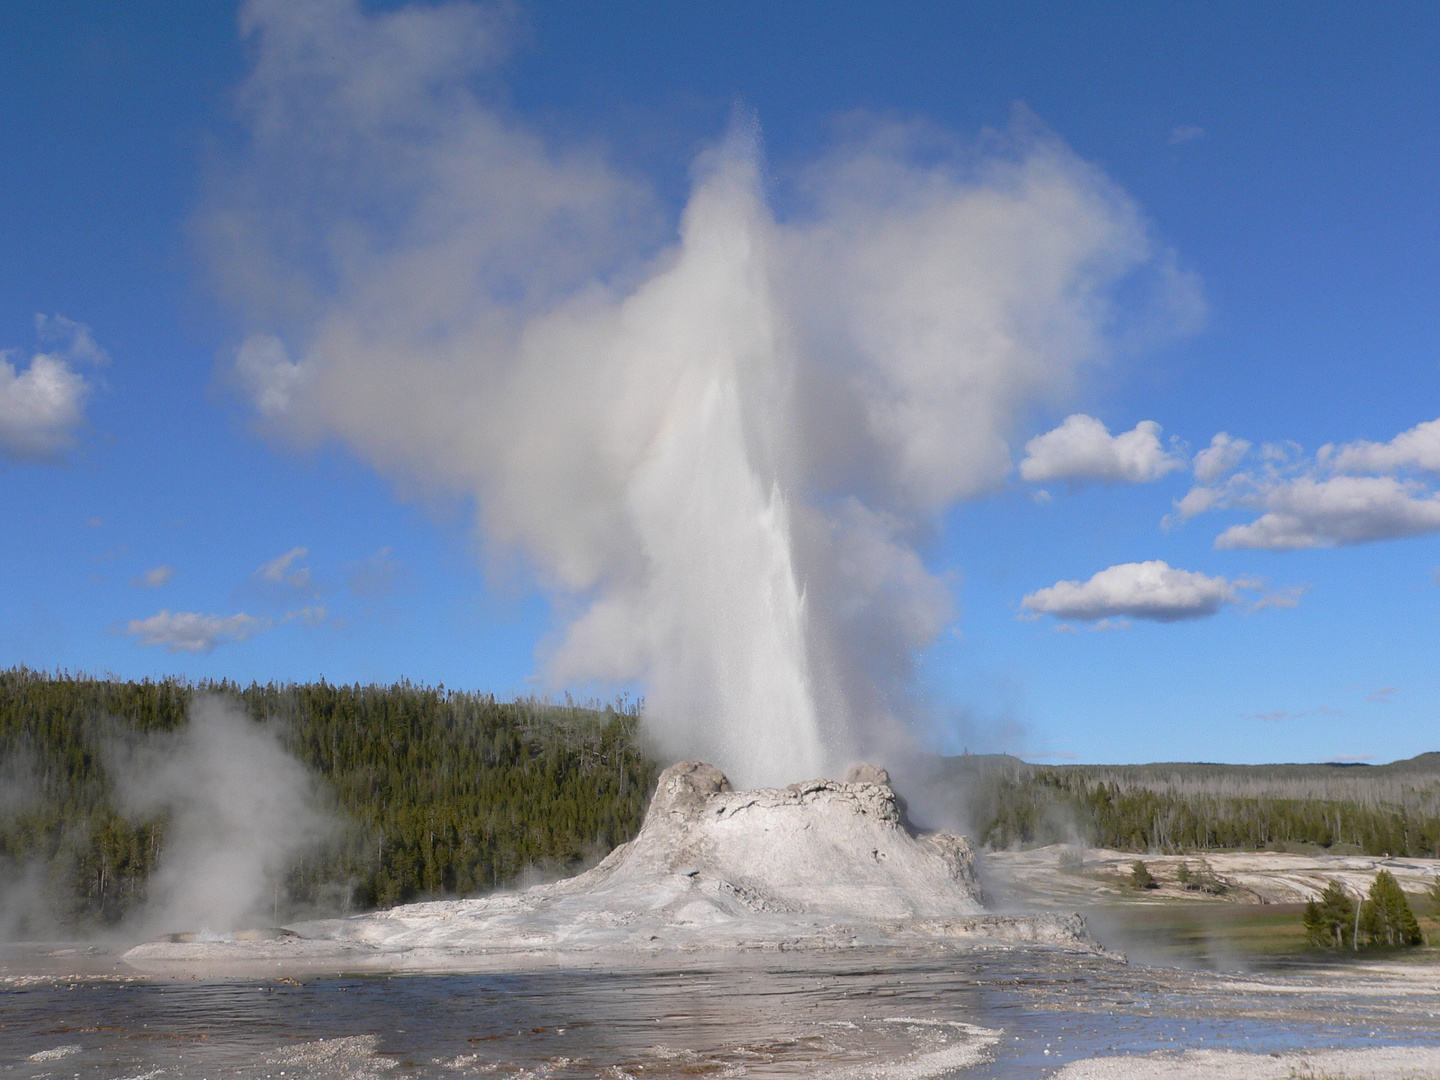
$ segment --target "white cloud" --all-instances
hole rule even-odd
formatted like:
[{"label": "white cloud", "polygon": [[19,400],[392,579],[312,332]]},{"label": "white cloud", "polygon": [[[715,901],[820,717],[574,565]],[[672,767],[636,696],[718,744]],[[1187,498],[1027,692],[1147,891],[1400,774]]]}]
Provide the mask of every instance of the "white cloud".
[{"label": "white cloud", "polygon": [[1184,458],[1163,448],[1159,439],[1160,425],[1152,421],[1142,421],[1132,430],[1111,436],[1103,422],[1084,414],[1073,414],[1058,427],[1029,441],[1019,471],[1024,480],[1037,483],[1056,480],[1143,483],[1154,481],[1173,471],[1184,467]]},{"label": "white cloud", "polygon": [[234,366],[235,375],[243,391],[254,403],[256,408],[264,419],[274,419],[289,409],[293,397],[305,381],[305,370],[299,363],[290,361],[283,342],[272,335],[258,334],[246,338],[238,349]]},{"label": "white cloud", "polygon": [[1327,443],[1312,458],[1294,441],[1263,444],[1255,469],[1233,472],[1250,448],[1249,443],[1220,432],[1196,458],[1195,472],[1200,484],[1192,488],[1161,523],[1166,528],[1208,511],[1239,508],[1262,511],[1255,520],[1226,528],[1214,541],[1219,549],[1249,548],[1279,550],[1347,546],[1440,532],[1440,493],[1429,480],[1404,473],[1440,473],[1440,420],[1417,425],[1386,443],[1354,442],[1338,447]]},{"label": "white cloud", "polygon": [[1301,598],[1310,591],[1311,585],[1296,585],[1274,591],[1260,597],[1248,605],[1248,610],[1253,612],[1269,608],[1280,609],[1287,609],[1297,607]]},{"label": "white cloud", "polygon": [[1366,697],[1367,702],[1389,704],[1396,693],[1399,692],[1400,687],[1390,686],[1380,688]]},{"label": "white cloud", "polygon": [[287,613],[281,618],[282,623],[299,622],[303,625],[313,628],[323,625],[329,616],[329,609],[324,605],[308,605]]},{"label": "white cloud", "polygon": [[1063,581],[1029,594],[1022,599],[1020,606],[1035,615],[1049,614],[1063,619],[1091,621],[1124,617],[1163,622],[1172,622],[1209,616],[1240,599],[1239,589],[1252,584],[1173,568],[1160,559],[1145,562],[1121,564],[1100,571],[1085,582]]},{"label": "white cloud", "polygon": [[[374,7],[346,1],[250,0],[241,13],[255,63],[240,96],[250,139],[216,184],[202,224],[218,280],[250,329],[234,374],[275,434],[303,440],[333,439],[411,488],[454,491],[474,501],[485,548],[520,552],[571,618],[545,659],[550,680],[644,682],[651,732],[666,751],[713,760],[741,783],[776,783],[819,774],[873,736],[873,720],[904,712],[916,653],[947,624],[946,583],[927,571],[916,546],[952,504],[1004,484],[1018,427],[1036,407],[1052,408],[1137,325],[1174,329],[1196,314],[1199,294],[1124,193],[1026,114],[972,146],[927,125],[851,116],[829,151],[802,170],[788,220],[773,213],[758,129],[744,122],[695,163],[693,191],[677,223],[645,182],[616,168],[595,146],[531,132],[482,97],[502,38],[486,8],[457,4]],[[876,556],[878,573],[856,572],[857,553]]]},{"label": "white cloud", "polygon": [[61,349],[33,354],[26,369],[20,371],[12,361],[14,351],[0,351],[0,455],[15,460],[54,460],[75,445],[77,432],[84,423],[84,404],[93,387],[72,365],[77,362],[102,363],[108,358],[95,342],[88,327],[60,316],[36,316],[37,335],[44,341],[58,341]]},{"label": "white cloud", "polygon": [[166,564],[151,569],[131,580],[130,584],[147,588],[157,588],[166,584],[172,579],[174,572],[173,567]]},{"label": "white cloud", "polygon": [[1201,483],[1210,483],[1235,469],[1251,448],[1251,443],[1243,439],[1234,438],[1224,431],[1213,436],[1210,445],[1196,454],[1194,461],[1194,474]]},{"label": "white cloud", "polygon": [[1132,624],[1126,619],[1119,619],[1103,618],[1096,622],[1091,624],[1088,629],[1093,632],[1102,632],[1128,629]]},{"label": "white cloud", "polygon": [[1391,473],[1410,469],[1440,474],[1440,419],[1422,423],[1398,435],[1387,443],[1356,441],[1337,448],[1330,445],[1323,446],[1317,453],[1317,461],[1339,473]]},{"label": "white cloud", "polygon": [[1297,549],[1344,546],[1440,531],[1440,496],[1415,482],[1388,477],[1337,476],[1322,480],[1304,474],[1296,478],[1261,484],[1256,491],[1228,501],[1265,507],[1268,511],[1250,524],[1230,526],[1215,539],[1215,548]]},{"label": "white cloud", "polygon": [[268,621],[244,613],[222,616],[164,610],[149,618],[129,621],[124,631],[125,635],[137,638],[141,644],[163,646],[171,652],[208,653],[221,644],[231,641],[243,641],[268,625]]},{"label": "white cloud", "polygon": [[1169,145],[1177,145],[1202,139],[1207,135],[1203,128],[1192,125],[1181,125],[1173,128],[1169,137]]},{"label": "white cloud", "polygon": [[302,546],[298,546],[265,563],[255,571],[255,577],[264,582],[277,585],[286,585],[301,591],[309,589],[312,584],[310,571],[308,567],[293,565],[300,559],[305,558],[308,554],[308,548]]},{"label": "white cloud", "polygon": [[59,342],[67,359],[101,365],[108,363],[110,358],[107,351],[98,345],[91,330],[87,325],[58,314],[51,316],[37,313],[35,317],[36,335],[41,342]]}]

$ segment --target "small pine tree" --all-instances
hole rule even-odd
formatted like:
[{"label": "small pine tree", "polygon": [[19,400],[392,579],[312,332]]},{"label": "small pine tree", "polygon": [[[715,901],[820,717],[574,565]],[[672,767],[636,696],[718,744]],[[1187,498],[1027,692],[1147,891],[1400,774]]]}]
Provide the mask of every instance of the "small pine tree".
[{"label": "small pine tree", "polygon": [[1132,865],[1131,880],[1131,886],[1137,889],[1159,889],[1159,884],[1151,874],[1143,861],[1138,860]]},{"label": "small pine tree", "polygon": [[1432,904],[1440,908],[1440,875],[1436,875],[1431,885],[1427,891],[1427,895]]},{"label": "small pine tree", "polygon": [[1176,874],[1177,881],[1182,885],[1189,888],[1192,876],[1188,863],[1182,862],[1177,869]]},{"label": "small pine tree", "polygon": [[1325,947],[1341,947],[1353,938],[1354,905],[1338,881],[1330,880],[1318,901],[1313,898],[1307,903],[1303,918],[1309,944]]},{"label": "small pine tree", "polygon": [[1374,881],[1361,911],[1361,928],[1369,945],[1412,946],[1423,944],[1423,938],[1417,921],[1404,894],[1394,876],[1385,870],[1381,870]]},{"label": "small pine tree", "polygon": [[1202,858],[1198,860],[1198,866],[1188,887],[1213,895],[1224,895],[1229,888],[1218,876],[1206,859]]}]

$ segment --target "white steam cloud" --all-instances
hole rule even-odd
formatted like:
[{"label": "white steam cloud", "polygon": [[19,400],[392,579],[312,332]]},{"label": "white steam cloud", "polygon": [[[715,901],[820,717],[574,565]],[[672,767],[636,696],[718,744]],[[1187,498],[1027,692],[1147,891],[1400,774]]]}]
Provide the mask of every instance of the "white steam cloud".
[{"label": "white steam cloud", "polygon": [[243,710],[219,698],[201,698],[192,707],[186,728],[137,744],[113,747],[107,762],[121,811],[141,818],[169,814],[164,847],[148,882],[149,898],[141,918],[149,931],[225,931],[272,920],[278,883],[295,858],[329,835],[331,824],[319,808],[314,781],[302,764],[287,753],[272,730],[250,720]]},{"label": "white steam cloud", "polygon": [[592,147],[558,147],[487,105],[473,87],[497,54],[502,25],[487,8],[458,2],[364,14],[353,0],[251,0],[241,16],[257,62],[240,95],[250,140],[219,172],[202,225],[222,287],[235,301],[248,327],[234,373],[270,434],[305,443],[332,437],[407,485],[472,495],[486,544],[523,551],[564,619],[544,662],[555,682],[644,682],[649,722],[662,750],[712,759],[741,783],[786,782],[826,771],[905,718],[914,658],[954,616],[949,590],[924,564],[921,545],[948,506],[1004,482],[1019,421],[1030,409],[1059,402],[1084,368],[1104,359],[1118,328],[1112,287],[1140,274],[1158,299],[1137,321],[1188,323],[1200,302],[1122,193],[1022,112],[1011,131],[968,148],[927,127],[855,119],[835,147],[803,173],[795,216],[777,220],[763,188],[758,132],[746,122],[695,164],[693,191],[674,234],[646,185],[612,166]]}]

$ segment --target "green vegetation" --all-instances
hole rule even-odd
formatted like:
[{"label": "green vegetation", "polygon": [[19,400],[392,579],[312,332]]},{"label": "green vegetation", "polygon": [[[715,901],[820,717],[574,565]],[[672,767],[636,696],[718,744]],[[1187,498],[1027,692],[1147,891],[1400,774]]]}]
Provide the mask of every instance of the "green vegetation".
[{"label": "green vegetation", "polygon": [[1237,766],[1180,763],[1136,766],[1036,766],[1003,755],[973,755],[944,759],[940,781],[963,799],[961,808],[978,842],[997,848],[1075,842],[1127,851],[1178,853],[1211,850],[1320,849],[1377,855],[1440,857],[1440,752],[1382,766],[1291,765]]},{"label": "green vegetation", "polygon": [[1228,891],[1228,887],[1214,872],[1206,860],[1199,858],[1196,869],[1192,871],[1188,863],[1182,862],[1176,872],[1177,881],[1188,891],[1205,893],[1213,895],[1223,895]]},{"label": "green vegetation", "polygon": [[1223,968],[1288,966],[1294,963],[1314,963],[1319,957],[1307,945],[1300,918],[1304,904],[1217,904],[1205,901],[1179,900],[1166,903],[1107,903],[1086,908],[1087,921],[1100,940],[1140,962]]},{"label": "green vegetation", "polygon": [[1141,890],[1151,890],[1160,888],[1158,881],[1152,876],[1144,862],[1137,860],[1132,865],[1130,881],[1132,887]]},{"label": "green vegetation", "polygon": [[1360,914],[1360,929],[1368,944],[1388,946],[1417,946],[1425,943],[1418,922],[1404,894],[1394,876],[1386,870],[1381,870],[1372,885]]},{"label": "green vegetation", "polygon": [[1341,948],[1348,942],[1353,943],[1355,916],[1355,906],[1338,881],[1330,880],[1319,900],[1312,900],[1307,903],[1303,914],[1303,923],[1309,944],[1315,946]]},{"label": "green vegetation", "polygon": [[1303,921],[1309,945],[1338,948],[1355,944],[1357,928],[1362,943],[1369,946],[1394,947],[1412,947],[1424,944],[1424,938],[1417,919],[1397,881],[1389,871],[1382,869],[1377,875],[1357,915],[1355,906],[1338,881],[1330,881],[1318,901],[1312,899],[1305,907]]},{"label": "green vegetation", "polygon": [[348,910],[446,894],[466,894],[514,883],[528,872],[561,873],[596,859],[637,831],[659,770],[637,746],[638,710],[497,702],[489,696],[410,685],[378,686],[189,684],[173,680],[132,682],[43,674],[19,668],[0,675],[0,888],[25,882],[43,897],[43,909],[58,926],[76,928],[115,923],[145,898],[146,881],[163,845],[166,820],[128,820],[115,806],[106,765],[106,746],[181,727],[194,694],[218,693],[237,701],[256,719],[275,725],[288,749],[316,773],[345,828],[332,842],[295,866],[285,884],[289,912]]}]

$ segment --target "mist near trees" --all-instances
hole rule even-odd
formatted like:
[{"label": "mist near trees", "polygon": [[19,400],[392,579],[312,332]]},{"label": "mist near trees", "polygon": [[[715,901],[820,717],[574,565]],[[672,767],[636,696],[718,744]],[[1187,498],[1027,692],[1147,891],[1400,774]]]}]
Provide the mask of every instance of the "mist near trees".
[{"label": "mist near trees", "polygon": [[119,929],[130,935],[272,924],[307,915],[341,914],[428,897],[471,894],[570,872],[597,859],[638,830],[658,770],[638,746],[635,711],[558,706],[413,686],[251,685],[124,682],[19,671],[0,672],[0,867],[0,935],[10,940]]}]

